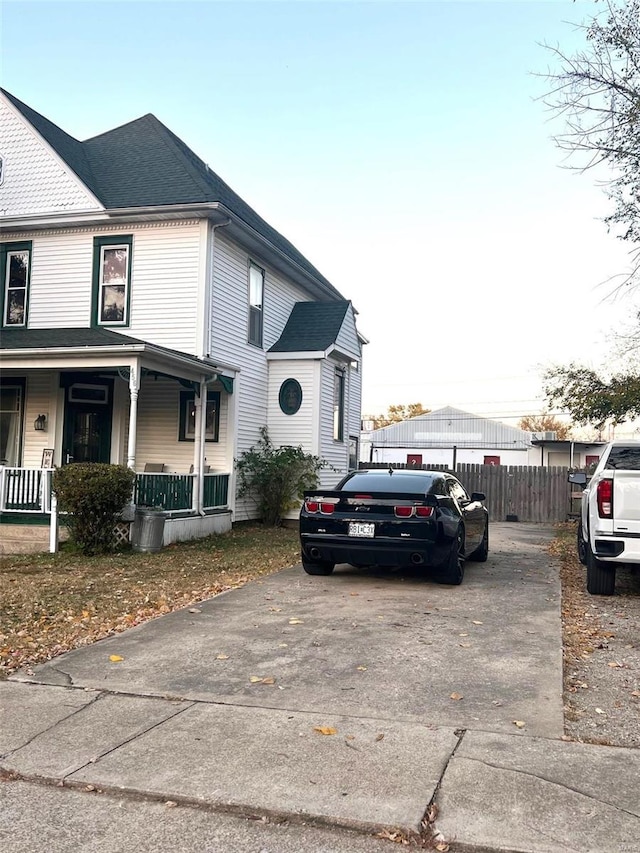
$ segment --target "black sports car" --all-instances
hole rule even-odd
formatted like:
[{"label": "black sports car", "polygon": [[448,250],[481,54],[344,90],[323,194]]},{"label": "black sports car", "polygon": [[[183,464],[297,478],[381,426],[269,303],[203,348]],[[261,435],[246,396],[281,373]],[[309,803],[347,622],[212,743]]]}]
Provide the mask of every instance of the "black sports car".
[{"label": "black sports car", "polygon": [[424,566],[433,569],[436,581],[448,584],[460,584],[464,575],[464,559],[486,561],[488,553],[488,512],[483,503],[485,495],[477,491],[469,495],[458,479],[445,471],[390,469],[358,470],[343,478],[333,490],[318,489],[305,492],[300,515],[301,556],[304,570],[310,575],[329,575],[337,563],[348,563],[354,566]]}]

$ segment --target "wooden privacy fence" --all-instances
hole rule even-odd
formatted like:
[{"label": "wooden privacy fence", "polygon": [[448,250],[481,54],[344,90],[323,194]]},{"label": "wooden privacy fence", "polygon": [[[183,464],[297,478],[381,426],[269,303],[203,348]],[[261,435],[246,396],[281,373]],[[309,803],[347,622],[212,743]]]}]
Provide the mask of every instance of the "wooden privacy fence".
[{"label": "wooden privacy fence", "polygon": [[[478,491],[486,493],[486,503],[491,519],[498,521],[513,520],[543,523],[566,521],[572,515],[572,487],[568,480],[568,467],[495,466],[481,464],[459,463],[454,473],[461,481],[468,492]],[[390,467],[399,469],[450,470],[446,465],[429,465],[413,466],[402,463],[392,463]],[[359,468],[389,468],[389,463],[361,463]]]}]

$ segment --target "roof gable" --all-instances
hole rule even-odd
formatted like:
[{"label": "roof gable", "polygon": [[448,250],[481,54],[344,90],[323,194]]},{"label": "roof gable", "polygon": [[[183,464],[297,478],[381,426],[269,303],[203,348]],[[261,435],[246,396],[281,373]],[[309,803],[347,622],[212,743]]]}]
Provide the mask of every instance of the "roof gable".
[{"label": "roof gable", "polygon": [[283,236],[260,216],[178,137],[153,115],[149,114],[82,142],[77,140],[9,93],[0,89],[13,104],[108,210],[206,203],[217,203],[225,207],[311,277],[324,285],[338,299],[340,295],[326,278]]}]

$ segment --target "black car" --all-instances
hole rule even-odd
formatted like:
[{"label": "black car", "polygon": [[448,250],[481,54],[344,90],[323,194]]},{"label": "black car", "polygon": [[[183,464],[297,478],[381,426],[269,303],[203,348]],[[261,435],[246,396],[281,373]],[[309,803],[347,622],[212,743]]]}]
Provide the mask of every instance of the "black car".
[{"label": "black car", "polygon": [[488,512],[483,503],[485,495],[479,492],[469,494],[457,478],[450,473],[439,471],[394,469],[357,470],[343,478],[333,490],[318,489],[305,492],[300,515],[301,556],[304,570],[310,575],[329,575],[337,563],[348,563],[354,566],[424,566],[433,570],[437,582],[459,585],[464,577],[464,560],[486,561],[488,553]]}]

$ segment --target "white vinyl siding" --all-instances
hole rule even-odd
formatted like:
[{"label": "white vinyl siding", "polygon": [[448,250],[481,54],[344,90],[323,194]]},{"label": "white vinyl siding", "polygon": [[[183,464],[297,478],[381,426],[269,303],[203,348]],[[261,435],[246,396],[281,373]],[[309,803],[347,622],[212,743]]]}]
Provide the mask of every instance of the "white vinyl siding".
[{"label": "white vinyl siding", "polygon": [[[343,366],[340,362],[330,359],[326,359],[321,362],[320,431],[320,455],[332,467],[321,472],[321,482],[323,486],[330,486],[336,483],[348,470],[348,460],[349,446],[345,422],[345,441],[334,441],[333,434],[333,419],[334,379],[336,367]],[[345,375],[345,410],[348,410],[350,395],[350,386],[347,373]]]},{"label": "white vinyl siding", "polygon": [[4,161],[4,179],[0,187],[0,207],[5,217],[103,210],[102,206],[73,173],[45,142],[0,94],[0,125],[2,129],[1,151]]},{"label": "white vinyl siding", "polygon": [[353,311],[350,306],[346,314],[339,333],[336,339],[336,347],[342,352],[352,355],[355,359],[360,357],[361,351],[361,346],[358,338],[354,318]]},{"label": "white vinyl siding", "polygon": [[[185,389],[178,382],[163,378],[154,379],[146,376],[141,385],[138,401],[136,471],[143,471],[146,462],[163,462],[166,472],[187,473],[194,461],[194,441],[179,441],[179,421],[180,391]],[[212,390],[220,390],[220,425],[218,442],[207,441],[205,447],[206,464],[210,466],[211,470],[229,473],[225,458],[227,435],[227,415],[228,397],[221,387],[214,386]],[[127,430],[124,432],[124,447],[126,447]]]},{"label": "white vinyl siding", "polygon": [[[23,447],[23,457],[22,466],[27,467],[40,467],[42,459],[42,451],[46,448],[55,448],[56,421],[55,416],[56,389],[58,374],[53,372],[39,372],[28,375],[25,397]],[[34,421],[39,414],[45,414],[47,418],[46,431],[34,431]]]},{"label": "white vinyl siding", "polygon": [[198,290],[200,286],[200,252],[205,250],[205,246],[201,246],[200,229],[197,223],[184,225],[130,230],[133,235],[133,262],[131,280],[131,314],[129,326],[123,333],[167,347],[193,354],[198,353],[197,336]]},{"label": "white vinyl siding", "polygon": [[29,314],[29,328],[86,328],[90,326],[91,318],[93,248],[93,233],[76,231],[68,233],[58,232],[33,235]]},{"label": "white vinyl siding", "polygon": [[[284,445],[301,446],[306,453],[318,455],[317,432],[316,424],[318,413],[319,367],[320,362],[316,360],[299,360],[285,361],[278,360],[270,362],[269,375],[269,398],[268,421],[269,435],[275,445]],[[293,415],[285,415],[279,407],[279,393],[282,383],[289,378],[297,379],[302,389],[302,402],[299,410]]]},{"label": "white vinyl siding", "polygon": [[115,330],[159,345],[193,354],[197,353],[197,329],[198,289],[200,285],[200,254],[202,248],[198,223],[191,222],[187,224],[60,231],[6,237],[12,241],[30,238],[32,242],[31,273],[29,303],[29,328],[86,328],[91,325],[92,307],[93,236],[133,235],[130,316],[130,323]]},{"label": "white vinyl siding", "polygon": [[236,456],[246,450],[258,440],[260,427],[267,424],[267,393],[268,371],[266,352],[279,338],[295,303],[307,299],[300,289],[286,282],[265,266],[265,277],[263,327],[263,349],[248,344],[248,277],[249,261],[262,262],[223,236],[221,229],[216,233],[215,244],[216,250],[213,273],[210,359],[237,366],[241,369],[234,392],[239,394],[237,441]]}]

